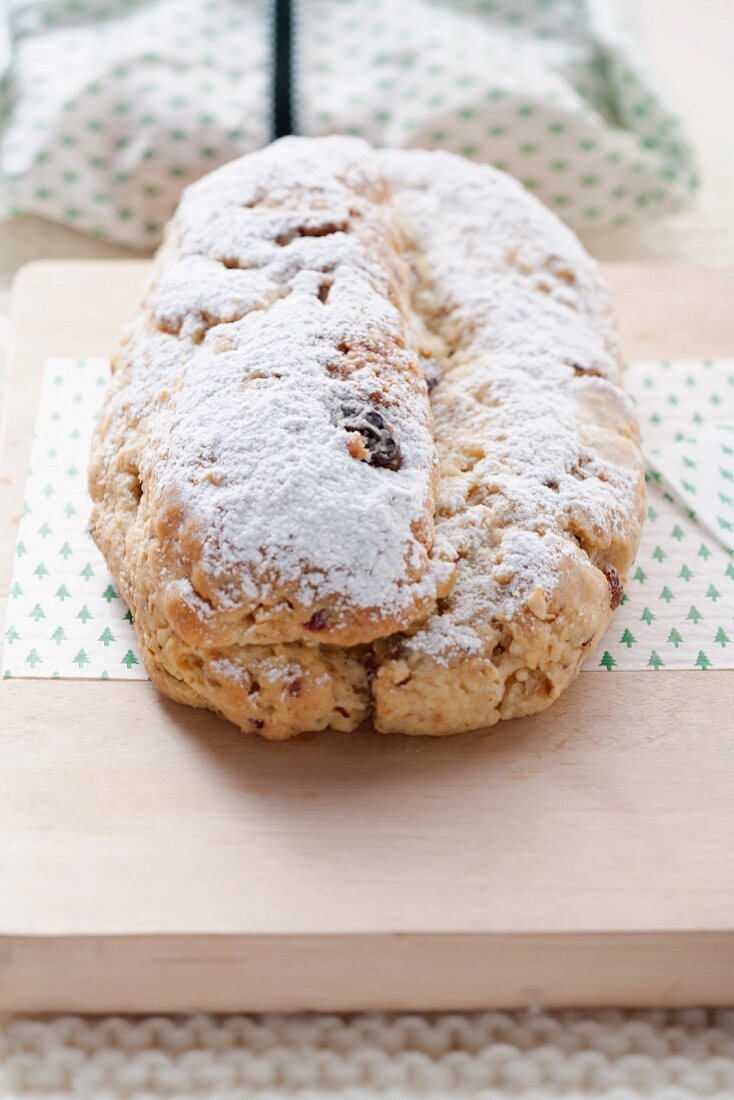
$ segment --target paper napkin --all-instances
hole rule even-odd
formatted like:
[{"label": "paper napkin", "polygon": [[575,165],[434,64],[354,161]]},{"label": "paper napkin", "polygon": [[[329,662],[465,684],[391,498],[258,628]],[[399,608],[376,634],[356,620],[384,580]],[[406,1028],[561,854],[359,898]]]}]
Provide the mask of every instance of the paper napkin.
[{"label": "paper napkin", "polygon": [[24,514],[20,523],[6,620],[3,659],[3,676],[85,678],[146,679],[146,675],[139,657],[132,619],[87,529],[90,506],[86,476],[91,434],[109,376],[109,364],[102,358],[50,359],[44,363],[42,388],[26,488]]},{"label": "paper napkin", "polygon": [[[637,361],[627,364],[625,383],[636,404],[641,426],[648,487],[648,517],[637,558],[627,583],[624,600],[595,655],[586,664],[585,669],[734,668],[734,562],[730,524],[734,519],[734,455],[720,449],[734,444],[734,359],[690,359]],[[732,486],[729,494],[721,486]]]}]

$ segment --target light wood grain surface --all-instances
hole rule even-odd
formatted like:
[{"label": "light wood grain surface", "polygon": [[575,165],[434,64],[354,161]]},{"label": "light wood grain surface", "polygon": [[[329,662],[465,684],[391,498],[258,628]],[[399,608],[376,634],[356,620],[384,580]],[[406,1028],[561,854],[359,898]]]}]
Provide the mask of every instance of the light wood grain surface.
[{"label": "light wood grain surface", "polygon": [[[734,997],[734,736],[734,673],[640,672],[584,676],[545,714],[455,739],[431,740],[326,733],[275,746],[249,737],[211,716],[168,703],[148,683],[16,680],[0,683],[0,1008],[94,1010],[445,1008],[527,1004],[647,1004],[726,1003]],[[8,598],[10,556],[20,510],[42,360],[46,354],[107,354],[145,274],[145,265],[110,263],[31,266],[17,285],[10,413],[0,488],[0,600]],[[610,267],[627,355],[714,355],[734,352],[734,270]]]}]

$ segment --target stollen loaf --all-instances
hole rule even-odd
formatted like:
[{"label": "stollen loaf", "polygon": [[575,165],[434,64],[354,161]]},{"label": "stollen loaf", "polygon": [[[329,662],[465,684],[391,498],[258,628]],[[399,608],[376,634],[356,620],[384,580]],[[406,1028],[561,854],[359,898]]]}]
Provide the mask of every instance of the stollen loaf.
[{"label": "stollen loaf", "polygon": [[326,726],[349,732],[369,716],[384,733],[448,734],[541,710],[561,693],[610,622],[636,550],[644,514],[644,483],[635,416],[620,383],[615,327],[600,273],[571,232],[507,175],[446,153],[373,149],[362,140],[288,138],[222,167],[188,189],[167,231],[142,303],[113,359],[113,377],[95,433],[90,464],[91,531],[130,606],[147,670],[161,691],[180,702],[217,711],[247,731],[277,740]]}]

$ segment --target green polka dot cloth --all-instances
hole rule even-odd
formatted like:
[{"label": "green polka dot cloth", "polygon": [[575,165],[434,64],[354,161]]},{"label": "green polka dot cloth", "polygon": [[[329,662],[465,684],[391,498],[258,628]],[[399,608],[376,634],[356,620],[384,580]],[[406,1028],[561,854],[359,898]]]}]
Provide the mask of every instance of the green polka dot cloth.
[{"label": "green polka dot cloth", "polygon": [[[445,148],[510,172],[577,229],[624,223],[679,208],[697,184],[691,151],[676,114],[661,93],[622,0],[293,0],[295,33],[293,87],[295,129],[309,135],[349,132],[381,145]],[[139,248],[155,245],[184,185],[220,164],[260,146],[272,138],[272,5],[255,0],[6,0],[7,44],[0,47],[0,192],[6,213],[32,212]]]},{"label": "green polka dot cloth", "polygon": [[[586,662],[585,671],[600,673],[629,669],[704,671],[734,666],[734,360],[634,362],[627,367],[627,385],[639,412],[647,465],[648,518],[622,603],[598,649]],[[145,679],[132,618],[86,528],[90,508],[85,475],[91,433],[110,371],[105,359],[49,359],[44,366],[43,384],[5,622],[2,670],[5,677]]]}]

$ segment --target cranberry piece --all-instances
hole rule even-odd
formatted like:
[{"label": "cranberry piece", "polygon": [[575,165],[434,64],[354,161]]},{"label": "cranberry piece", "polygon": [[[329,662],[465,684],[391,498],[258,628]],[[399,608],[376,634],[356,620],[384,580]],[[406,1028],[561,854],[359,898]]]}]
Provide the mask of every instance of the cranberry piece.
[{"label": "cranberry piece", "polygon": [[623,595],[623,590],[618,573],[612,566],[603,566],[602,570],[608,582],[610,591],[610,606],[613,611],[619,606]]},{"label": "cranberry piece", "polygon": [[327,628],[328,624],[328,615],[324,610],[318,609],[311,617],[305,625],[305,629],[315,632],[320,632]]}]

